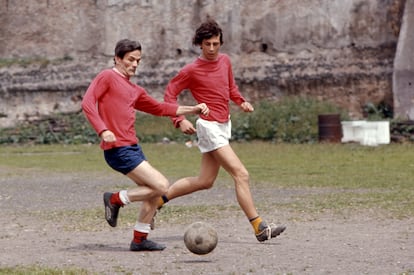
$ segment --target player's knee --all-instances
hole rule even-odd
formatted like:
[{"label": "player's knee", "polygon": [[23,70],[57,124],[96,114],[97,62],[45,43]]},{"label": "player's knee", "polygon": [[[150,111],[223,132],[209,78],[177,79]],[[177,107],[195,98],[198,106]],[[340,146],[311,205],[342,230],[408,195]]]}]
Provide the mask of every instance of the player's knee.
[{"label": "player's knee", "polygon": [[249,182],[249,174],[247,170],[245,169],[241,169],[235,174],[234,178],[236,182]]},{"label": "player's knee", "polygon": [[167,193],[168,191],[169,186],[169,182],[168,181],[164,181],[157,185],[157,188],[155,189],[156,195],[162,196],[163,195]]},{"label": "player's knee", "polygon": [[202,181],[199,186],[200,186],[200,189],[209,189],[213,187],[214,181],[210,180],[206,181]]}]

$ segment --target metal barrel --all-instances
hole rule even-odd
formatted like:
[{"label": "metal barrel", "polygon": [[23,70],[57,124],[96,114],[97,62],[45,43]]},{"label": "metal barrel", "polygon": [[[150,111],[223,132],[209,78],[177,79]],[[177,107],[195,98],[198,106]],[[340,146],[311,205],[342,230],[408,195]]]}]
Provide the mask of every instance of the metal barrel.
[{"label": "metal barrel", "polygon": [[318,126],[319,138],[319,142],[328,142],[337,143],[341,142],[342,134],[342,128],[340,118],[340,114],[320,114],[322,115],[318,115]]}]

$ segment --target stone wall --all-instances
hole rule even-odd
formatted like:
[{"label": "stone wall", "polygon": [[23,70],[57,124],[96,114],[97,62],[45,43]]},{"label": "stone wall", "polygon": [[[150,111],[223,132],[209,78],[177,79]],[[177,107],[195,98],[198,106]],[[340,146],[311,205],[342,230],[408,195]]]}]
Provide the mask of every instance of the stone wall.
[{"label": "stone wall", "polygon": [[224,44],[222,50],[232,57],[236,80],[245,96],[254,102],[263,98],[276,100],[288,95],[306,95],[333,102],[348,109],[351,116],[360,118],[363,105],[370,102],[375,104],[384,101],[392,105],[392,79],[393,63],[405,0],[245,0],[18,0],[0,0],[0,59],[13,65],[0,67],[0,127],[13,125],[16,121],[54,112],[66,112],[79,110],[81,97],[92,78],[101,70],[112,65],[113,48],[118,39],[127,38],[139,40],[143,46],[143,61],[135,80],[158,99],[162,99],[163,88],[180,67],[197,56],[199,50],[190,44],[196,26],[207,17],[215,18],[222,26],[224,31]]},{"label": "stone wall", "polygon": [[412,31],[414,27],[414,1],[407,1],[404,11],[403,19],[396,52],[396,56],[394,60],[393,79],[394,112],[395,115],[402,119],[414,120],[414,53],[414,38],[412,34]]}]

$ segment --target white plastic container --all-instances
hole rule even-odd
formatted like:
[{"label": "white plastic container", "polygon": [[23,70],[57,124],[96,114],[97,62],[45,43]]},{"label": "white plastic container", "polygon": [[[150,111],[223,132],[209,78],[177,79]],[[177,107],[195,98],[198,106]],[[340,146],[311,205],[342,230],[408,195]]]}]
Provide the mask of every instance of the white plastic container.
[{"label": "white plastic container", "polygon": [[362,138],[361,127],[367,122],[362,120],[357,120],[359,121],[342,121],[341,123],[343,136],[341,140],[343,143],[350,142],[360,142],[358,141]]},{"label": "white plastic container", "polygon": [[376,122],[377,126],[377,140],[378,144],[389,144],[390,142],[390,126],[389,121],[378,121]]},{"label": "white plastic container", "polygon": [[343,143],[348,142],[357,142],[363,145],[371,146],[375,146],[381,144],[390,144],[390,136],[389,121],[370,121],[360,120],[358,121],[345,121],[341,122],[342,128],[343,136],[341,140]]}]

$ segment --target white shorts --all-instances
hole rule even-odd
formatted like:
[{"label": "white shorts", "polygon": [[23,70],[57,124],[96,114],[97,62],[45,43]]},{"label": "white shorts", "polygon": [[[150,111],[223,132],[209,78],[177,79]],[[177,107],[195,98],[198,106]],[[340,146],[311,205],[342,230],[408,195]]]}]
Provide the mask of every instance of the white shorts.
[{"label": "white shorts", "polygon": [[198,139],[198,146],[201,152],[204,153],[212,151],[229,144],[229,140],[231,137],[231,120],[225,123],[221,123],[213,121],[209,121],[199,118],[198,118],[196,122],[197,135]]}]

